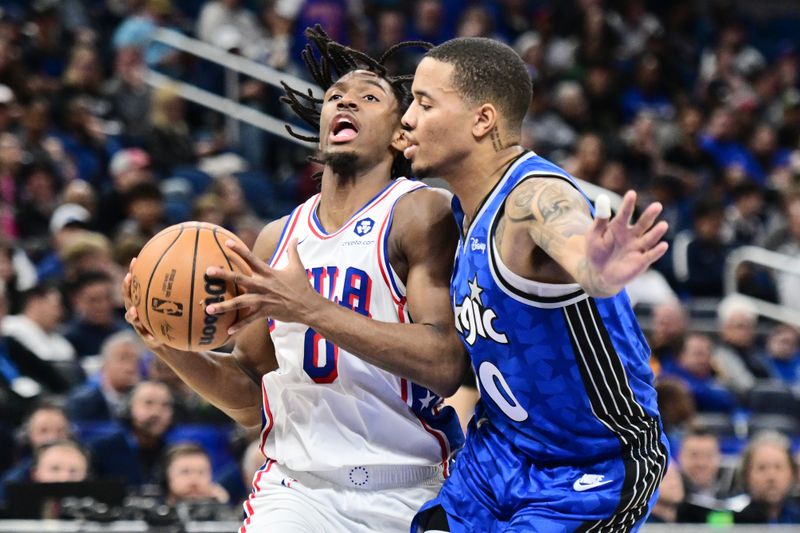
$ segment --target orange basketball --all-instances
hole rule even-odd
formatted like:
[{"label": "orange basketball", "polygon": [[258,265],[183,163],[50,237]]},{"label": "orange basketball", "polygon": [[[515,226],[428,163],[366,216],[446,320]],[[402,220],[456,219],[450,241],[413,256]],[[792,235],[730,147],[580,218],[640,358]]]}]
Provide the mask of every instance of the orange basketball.
[{"label": "orange basketball", "polygon": [[[209,278],[205,273],[209,266],[219,267],[232,271],[243,271],[229,258],[236,253],[223,245],[229,239],[241,242],[239,238],[224,228],[204,222],[185,222],[167,228],[156,235],[142,248],[132,269],[131,288],[132,302],[144,327],[160,342],[177,349],[199,351],[217,348],[229,339],[227,329],[239,319],[239,311],[234,311],[220,315],[208,315],[205,311],[206,305],[231,299],[241,292],[238,286],[218,278]],[[245,265],[247,275],[251,273]]]}]

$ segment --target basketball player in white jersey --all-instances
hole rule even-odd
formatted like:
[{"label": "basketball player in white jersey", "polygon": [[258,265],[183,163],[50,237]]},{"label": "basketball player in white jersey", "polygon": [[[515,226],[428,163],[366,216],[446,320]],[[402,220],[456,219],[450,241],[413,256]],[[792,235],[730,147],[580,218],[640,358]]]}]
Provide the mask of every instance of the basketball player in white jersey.
[{"label": "basketball player in white jersey", "polygon": [[[206,309],[209,315],[250,306],[248,316],[234,327],[237,341],[232,355],[215,352],[187,353],[160,345],[143,329],[129,300],[129,275],[124,286],[128,318],[155,353],[199,393],[244,426],[260,425],[265,463],[254,477],[252,494],[245,503],[244,532],[406,532],[417,508],[435,495],[448,472],[450,458],[464,440],[453,409],[441,405],[441,397],[454,393],[468,364],[454,328],[448,286],[457,234],[446,194],[399,176],[405,166],[403,133],[399,123],[407,93],[401,80],[388,78],[380,63],[330,41],[321,29],[306,32],[318,49],[317,60],[308,49],[305,59],[315,79],[327,92],[319,103],[287,87],[287,101],[307,122],[320,124],[321,191],[287,216],[265,227],[252,250],[232,247],[253,269],[253,277],[239,276],[234,280],[249,293]],[[281,309],[265,321],[262,306],[271,297]],[[233,279],[212,267],[208,276]]]}]

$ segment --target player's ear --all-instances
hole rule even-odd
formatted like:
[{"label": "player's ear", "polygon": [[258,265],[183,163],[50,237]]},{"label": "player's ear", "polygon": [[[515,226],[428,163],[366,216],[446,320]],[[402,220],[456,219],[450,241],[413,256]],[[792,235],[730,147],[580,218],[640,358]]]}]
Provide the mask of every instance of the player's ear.
[{"label": "player's ear", "polygon": [[490,133],[496,126],[499,118],[497,110],[493,104],[489,103],[484,103],[476,109],[472,129],[473,135],[477,138],[482,138]]},{"label": "player's ear", "polygon": [[398,127],[393,134],[391,143],[391,147],[397,151],[402,153],[404,149],[408,146],[408,141],[405,135],[404,129],[398,125]]}]

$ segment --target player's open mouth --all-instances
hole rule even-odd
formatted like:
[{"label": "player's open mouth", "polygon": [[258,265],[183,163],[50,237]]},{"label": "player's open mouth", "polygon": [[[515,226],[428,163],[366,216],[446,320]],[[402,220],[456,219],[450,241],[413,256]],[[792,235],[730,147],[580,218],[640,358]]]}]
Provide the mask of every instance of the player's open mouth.
[{"label": "player's open mouth", "polygon": [[338,143],[347,142],[352,140],[358,136],[358,125],[352,116],[345,114],[340,114],[335,116],[332,122],[330,138],[331,142]]}]

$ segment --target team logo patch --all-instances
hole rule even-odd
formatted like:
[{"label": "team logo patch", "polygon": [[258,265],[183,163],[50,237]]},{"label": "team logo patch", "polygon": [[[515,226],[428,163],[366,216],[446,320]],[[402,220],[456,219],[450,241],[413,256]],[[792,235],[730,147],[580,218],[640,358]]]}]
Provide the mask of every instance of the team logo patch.
[{"label": "team logo patch", "polygon": [[494,310],[486,307],[483,303],[481,294],[484,290],[478,285],[477,276],[469,283],[470,295],[465,295],[461,303],[455,306],[455,318],[456,328],[470,346],[474,345],[478,337],[506,345],[509,341],[504,333],[496,331],[493,322],[497,316]]},{"label": "team logo patch", "polygon": [[360,220],[355,224],[354,231],[358,236],[364,236],[371,232],[374,226],[374,221],[370,218],[365,218]]}]

